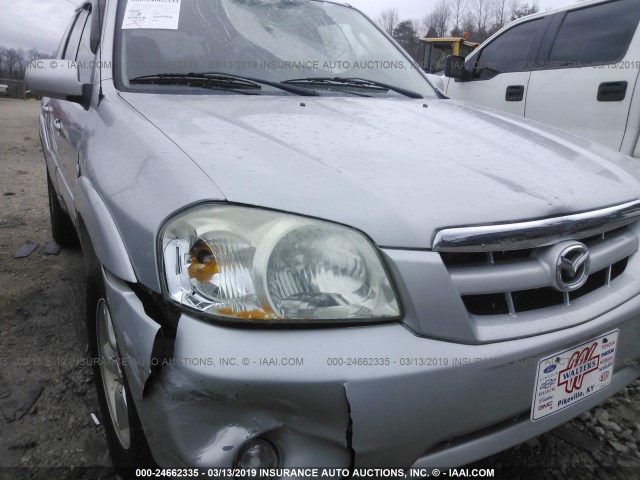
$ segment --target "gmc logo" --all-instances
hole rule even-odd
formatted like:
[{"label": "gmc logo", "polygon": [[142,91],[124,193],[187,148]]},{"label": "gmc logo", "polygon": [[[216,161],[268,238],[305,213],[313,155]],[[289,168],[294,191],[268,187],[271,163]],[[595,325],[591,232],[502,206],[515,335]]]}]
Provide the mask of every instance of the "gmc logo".
[{"label": "gmc logo", "polygon": [[540,411],[551,407],[553,403],[552,401],[551,401],[539,406],[538,409]]}]

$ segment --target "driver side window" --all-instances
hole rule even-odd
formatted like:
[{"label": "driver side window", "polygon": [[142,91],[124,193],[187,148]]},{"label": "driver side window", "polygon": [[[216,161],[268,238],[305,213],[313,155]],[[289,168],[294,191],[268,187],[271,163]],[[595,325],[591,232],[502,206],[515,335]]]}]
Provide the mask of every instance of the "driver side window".
[{"label": "driver side window", "polygon": [[79,81],[82,83],[90,83],[93,70],[93,62],[95,57],[90,48],[90,34],[91,26],[90,17],[91,13],[88,9],[84,9],[78,15],[69,37],[63,57],[66,60],[72,60],[78,62],[78,67]]},{"label": "driver side window", "polygon": [[91,50],[90,44],[91,28],[91,12],[88,12],[86,23],[83,32],[76,57],[76,61],[78,62],[79,78],[80,83],[86,84],[91,82],[95,62],[95,55]]},{"label": "driver side window", "polygon": [[81,37],[85,27],[88,15],[88,11],[86,10],[81,11],[78,16],[72,29],[62,58],[65,60],[76,60]]},{"label": "driver side window", "polygon": [[473,78],[477,80],[488,80],[502,73],[519,72],[531,70],[527,64],[530,50],[536,35],[542,24],[543,17],[529,22],[518,25],[499,36],[483,49],[475,65]]}]

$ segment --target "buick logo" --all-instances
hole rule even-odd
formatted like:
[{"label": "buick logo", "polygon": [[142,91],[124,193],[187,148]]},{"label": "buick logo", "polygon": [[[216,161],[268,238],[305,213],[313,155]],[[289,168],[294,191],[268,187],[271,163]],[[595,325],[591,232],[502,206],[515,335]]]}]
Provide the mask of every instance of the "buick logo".
[{"label": "buick logo", "polygon": [[576,243],[565,248],[560,254],[557,260],[556,267],[556,283],[555,287],[562,292],[572,292],[577,290],[583,286],[588,280],[590,272],[590,254],[588,249],[583,243]]}]

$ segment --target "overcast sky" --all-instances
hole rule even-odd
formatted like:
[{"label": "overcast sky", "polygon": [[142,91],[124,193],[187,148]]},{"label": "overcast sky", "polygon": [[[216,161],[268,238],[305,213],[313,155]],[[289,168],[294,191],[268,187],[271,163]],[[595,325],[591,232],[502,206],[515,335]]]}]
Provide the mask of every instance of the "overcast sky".
[{"label": "overcast sky", "polygon": [[[0,0],[0,46],[34,48],[47,53],[53,52],[57,49],[60,39],[75,8],[72,4],[80,2],[68,0]],[[377,17],[382,10],[392,7],[397,8],[400,13],[401,18],[422,18],[439,0],[345,0],[350,4],[360,9],[373,18]],[[574,3],[578,0],[538,0],[538,5],[542,11]]]}]

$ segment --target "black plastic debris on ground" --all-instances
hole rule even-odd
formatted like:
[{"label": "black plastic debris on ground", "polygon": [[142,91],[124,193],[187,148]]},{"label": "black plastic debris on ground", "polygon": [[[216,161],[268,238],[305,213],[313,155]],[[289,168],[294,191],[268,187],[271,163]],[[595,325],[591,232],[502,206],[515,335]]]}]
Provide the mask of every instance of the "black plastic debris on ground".
[{"label": "black plastic debris on ground", "polygon": [[25,258],[29,256],[38,248],[39,244],[29,241],[25,242],[16,252],[12,257],[18,259],[21,258]]},{"label": "black plastic debris on ground", "polygon": [[45,245],[43,251],[44,255],[58,255],[61,251],[61,247],[54,241],[47,241]]}]

